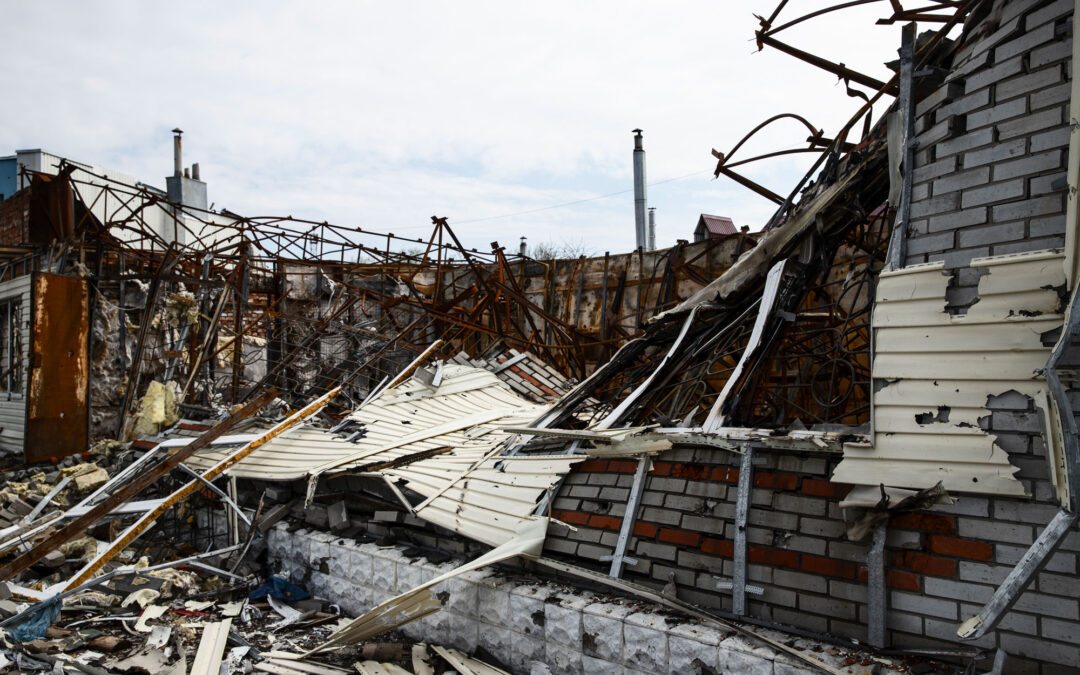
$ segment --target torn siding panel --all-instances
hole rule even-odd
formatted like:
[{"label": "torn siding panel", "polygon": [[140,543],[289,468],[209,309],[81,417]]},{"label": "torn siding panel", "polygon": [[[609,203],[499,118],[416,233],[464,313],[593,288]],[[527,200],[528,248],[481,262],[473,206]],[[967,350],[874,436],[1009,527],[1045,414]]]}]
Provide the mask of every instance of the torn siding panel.
[{"label": "torn siding panel", "polygon": [[[987,406],[990,398],[1012,390],[1028,398],[1043,415],[1048,414],[1045,379],[1040,374],[1050,351],[1042,335],[1062,326],[1059,290],[1064,286],[1063,255],[1058,250],[972,260],[971,267],[981,271],[977,299],[960,314],[946,310],[949,279],[942,262],[914,266],[881,274],[874,313],[875,351],[872,372],[875,384],[872,448],[845,446],[844,458],[833,475],[834,481],[866,485],[886,484],[894,487],[928,488],[941,481],[949,491],[1025,495],[1024,487],[1015,477],[1016,469],[987,426],[991,413]],[[1050,434],[1051,458],[1056,456],[1055,434]]]}]

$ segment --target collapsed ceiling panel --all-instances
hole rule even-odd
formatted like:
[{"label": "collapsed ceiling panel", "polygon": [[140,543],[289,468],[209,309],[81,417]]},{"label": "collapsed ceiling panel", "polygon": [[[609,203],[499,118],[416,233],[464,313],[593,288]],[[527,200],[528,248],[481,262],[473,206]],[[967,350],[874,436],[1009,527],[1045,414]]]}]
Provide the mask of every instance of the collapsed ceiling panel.
[{"label": "collapsed ceiling panel", "polygon": [[873,323],[875,329],[873,447],[845,446],[844,457],[833,476],[834,481],[866,485],[886,484],[893,487],[926,488],[941,482],[949,491],[1025,495],[1024,486],[1013,476],[1018,470],[987,428],[991,413],[988,400],[1011,391],[1030,398],[1033,408],[1047,414],[1047,384],[1041,373],[1052,348],[1042,336],[1062,326],[1060,290],[1065,286],[1063,259],[1060,250],[974,259],[970,268],[980,274],[975,299],[964,307],[949,306],[950,278],[941,261],[880,274]]}]

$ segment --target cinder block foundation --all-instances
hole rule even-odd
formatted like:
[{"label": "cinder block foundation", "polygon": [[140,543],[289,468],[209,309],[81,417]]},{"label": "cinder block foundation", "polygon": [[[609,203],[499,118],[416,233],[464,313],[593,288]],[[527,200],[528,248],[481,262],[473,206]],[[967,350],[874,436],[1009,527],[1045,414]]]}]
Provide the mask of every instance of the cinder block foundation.
[{"label": "cinder block foundation", "polygon": [[[657,611],[648,604],[609,598],[552,584],[510,580],[490,568],[466,573],[433,588],[444,609],[421,620],[403,626],[400,631],[411,639],[446,645],[471,652],[481,645],[515,673],[528,673],[545,665],[554,675],[596,673],[677,673],[742,672],[759,674],[813,672],[808,668],[754,640]],[[379,603],[459,565],[456,561],[435,565],[422,558],[408,559],[401,550],[336,538],[324,532],[301,529],[290,532],[283,522],[268,532],[270,566],[319,597],[337,604],[350,614],[360,615]],[[791,637],[769,631],[771,637],[787,640]]]}]

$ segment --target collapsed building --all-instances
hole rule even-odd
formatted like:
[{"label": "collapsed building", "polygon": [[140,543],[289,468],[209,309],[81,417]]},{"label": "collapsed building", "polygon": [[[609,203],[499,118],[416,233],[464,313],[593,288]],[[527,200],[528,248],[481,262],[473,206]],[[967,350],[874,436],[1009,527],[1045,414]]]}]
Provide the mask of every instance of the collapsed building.
[{"label": "collapsed building", "polygon": [[[140,571],[129,563],[146,555],[148,567],[191,564],[220,575],[238,598],[267,577],[328,600],[353,617],[282,654],[264,649],[255,666],[271,672],[340,672],[324,660],[388,633],[439,645],[440,658],[460,672],[483,672],[472,653],[521,673],[542,665],[554,672],[868,672],[873,668],[1047,673],[1080,669],[1076,393],[1077,182],[1072,3],[1062,0],[969,0],[909,9],[894,1],[885,22],[934,25],[922,35],[906,24],[891,81],[881,82],[781,41],[785,29],[823,12],[780,22],[785,2],[761,22],[757,42],[835,73],[863,103],[846,125],[829,136],[796,114],[768,119],[805,124],[816,163],[785,197],[737,172],[743,140],[717,156],[717,171],[778,204],[761,234],[734,233],[664,250],[568,260],[541,260],[465,248],[443,217],[409,255],[400,236],[289,218],[249,218],[184,204],[183,190],[162,194],[62,164],[57,174],[26,170],[27,186],[3,203],[0,322],[4,391],[0,443],[27,482],[7,497],[26,505],[0,533],[0,577],[25,604],[0,624],[6,630],[69,612],[73,595]],[[220,661],[228,638],[256,654],[225,615],[204,629],[195,663]],[[95,542],[83,556],[61,555],[47,583],[34,576],[51,554],[90,532]],[[34,478],[37,462],[71,463],[53,478]],[[102,475],[71,457],[83,455],[113,468]],[[362,672],[398,672],[371,660],[355,665]],[[285,594],[270,604],[289,623],[301,621],[280,604]]]}]

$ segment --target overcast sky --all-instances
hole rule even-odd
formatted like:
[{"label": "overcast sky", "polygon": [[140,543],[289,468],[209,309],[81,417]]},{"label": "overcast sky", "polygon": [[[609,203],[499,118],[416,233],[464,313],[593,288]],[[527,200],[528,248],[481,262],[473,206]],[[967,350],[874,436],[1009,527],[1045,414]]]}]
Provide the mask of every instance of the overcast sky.
[{"label": "overcast sky", "polygon": [[[112,169],[162,187],[172,165],[170,129],[184,129],[185,165],[199,161],[211,203],[247,215],[292,215],[416,237],[430,233],[430,215],[446,216],[468,246],[486,247],[492,239],[515,248],[519,239],[579,243],[595,254],[633,249],[632,128],[644,128],[649,183],[690,175],[648,188],[649,205],[657,208],[659,247],[690,236],[699,212],[725,215],[757,231],[773,212],[772,204],[724,178],[713,180],[711,147],[726,152],[750,127],[778,112],[798,112],[830,134],[860,106],[834,77],[774,50],[756,51],[754,13],[769,14],[776,1],[637,3],[625,2],[243,2],[215,3],[5,2],[0,10],[0,81],[8,95],[0,119],[0,155],[32,147]],[[782,34],[799,47],[886,80],[899,42],[899,28],[873,25],[890,7],[882,2],[817,18]],[[788,192],[808,165],[805,157],[764,162],[746,172],[780,194]],[[739,153],[800,146],[808,133],[792,122],[777,125]],[[781,22],[833,3],[794,0],[781,15]],[[510,217],[498,217],[621,191],[617,196]]]}]

